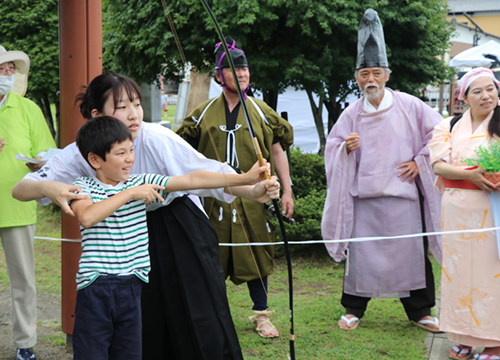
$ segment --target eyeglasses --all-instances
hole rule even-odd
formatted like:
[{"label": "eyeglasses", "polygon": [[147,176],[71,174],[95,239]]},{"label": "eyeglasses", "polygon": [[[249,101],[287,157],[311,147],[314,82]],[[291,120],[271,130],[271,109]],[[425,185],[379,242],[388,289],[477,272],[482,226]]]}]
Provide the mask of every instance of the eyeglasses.
[{"label": "eyeglasses", "polygon": [[11,64],[1,64],[0,67],[0,75],[9,75],[16,74],[19,69],[20,68],[18,68]]}]

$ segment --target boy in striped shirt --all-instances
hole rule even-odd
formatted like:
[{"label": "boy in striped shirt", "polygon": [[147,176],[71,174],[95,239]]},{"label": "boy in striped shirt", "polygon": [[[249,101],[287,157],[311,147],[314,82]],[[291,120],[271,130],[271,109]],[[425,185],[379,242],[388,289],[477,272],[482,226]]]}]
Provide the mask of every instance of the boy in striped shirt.
[{"label": "boy in striped shirt", "polygon": [[125,124],[112,117],[104,116],[90,119],[78,132],[76,142],[81,154],[96,171],[95,178],[81,177],[75,183],[88,198],[80,200],[73,200],[70,205],[81,226],[82,252],[77,275],[77,296],[74,333],[74,359],[141,359],[141,288],[143,282],[148,282],[150,267],[148,248],[148,233],[146,219],[146,205],[155,202],[162,202],[167,192],[254,184],[262,179],[267,168],[256,165],[246,174],[226,174],[203,171],[196,171],[183,176],[174,177],[146,174],[134,175],[130,173],[135,157],[131,133]]}]

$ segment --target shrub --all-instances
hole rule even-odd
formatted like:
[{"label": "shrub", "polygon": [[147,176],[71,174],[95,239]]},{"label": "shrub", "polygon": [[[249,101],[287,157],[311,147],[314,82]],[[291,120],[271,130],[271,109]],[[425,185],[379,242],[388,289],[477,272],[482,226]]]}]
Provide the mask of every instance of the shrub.
[{"label": "shrub", "polygon": [[298,148],[293,147],[290,151],[290,165],[293,188],[293,192],[297,198],[302,198],[308,195],[312,189],[319,190],[326,189],[326,177],[323,156],[308,153],[304,153]]},{"label": "shrub", "polygon": [[[323,156],[301,152],[300,149],[291,149],[291,158],[292,188],[296,197],[293,217],[296,222],[295,226],[285,223],[285,229],[288,241],[318,240],[322,239],[321,232],[321,222],[326,193],[326,177],[324,167],[324,160]],[[275,218],[270,221],[276,226],[276,241],[282,241],[283,239],[279,225],[278,219]],[[290,247],[292,252],[301,251],[312,245],[294,245]],[[276,252],[277,258],[283,255],[282,247],[277,247]]]}]

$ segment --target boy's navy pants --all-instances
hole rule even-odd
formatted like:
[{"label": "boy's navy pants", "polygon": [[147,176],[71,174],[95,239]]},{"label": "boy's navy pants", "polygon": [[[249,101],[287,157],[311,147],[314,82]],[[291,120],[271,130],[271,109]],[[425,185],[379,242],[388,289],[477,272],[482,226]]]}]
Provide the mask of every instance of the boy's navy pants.
[{"label": "boy's navy pants", "polygon": [[142,352],[142,340],[141,299],[142,281],[134,275],[127,276],[101,275],[90,285],[78,291],[77,296],[75,314],[75,323],[73,336],[74,360],[118,360],[129,359],[140,360]]}]

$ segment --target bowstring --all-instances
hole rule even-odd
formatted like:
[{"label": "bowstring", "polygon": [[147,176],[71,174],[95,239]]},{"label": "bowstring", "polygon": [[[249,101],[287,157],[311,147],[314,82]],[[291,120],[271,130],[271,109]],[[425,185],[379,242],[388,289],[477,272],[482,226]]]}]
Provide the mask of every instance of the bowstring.
[{"label": "bowstring", "polygon": [[[242,221],[240,212],[235,201],[234,205],[236,212],[238,218],[240,223],[250,252],[262,286],[265,293],[267,299],[269,300],[268,291],[265,286],[262,275],[259,268],[255,255],[253,251],[252,246],[250,246],[250,241],[249,237],[245,228],[244,222]],[[202,119],[201,123],[202,122],[209,137],[218,161],[220,163],[221,171],[223,171],[221,157],[216,145],[215,140],[213,134],[208,127],[207,123]],[[279,334],[278,336],[284,348],[286,349],[286,345],[282,336],[281,335],[281,331],[278,326],[275,325],[276,329],[277,329]],[[228,191],[231,196],[234,196],[230,186],[227,186]],[[224,94],[220,95],[224,97]],[[272,243],[269,244],[272,246]]]},{"label": "bowstring", "polygon": [[173,33],[176,44],[181,57],[184,65],[187,63],[184,52],[183,51],[181,43],[179,38],[169,10],[165,0],[161,0],[164,10],[166,16],[172,32]]},{"label": "bowstring", "polygon": [[[268,300],[269,300],[268,291],[265,286],[262,275],[259,268],[255,255],[252,248],[248,234],[244,224],[241,219],[240,212],[235,202],[234,206],[236,211],[236,214],[239,220],[250,252],[262,286]],[[173,35],[185,68],[187,61],[184,54],[181,43],[179,38],[169,10],[165,0],[161,0],[164,10],[165,16],[166,16]],[[220,164],[221,171],[223,174],[223,170],[221,158],[215,142],[213,134],[210,131],[207,124],[205,122],[205,129],[209,137],[217,158]],[[279,333],[279,338],[283,345],[286,349],[286,345],[280,331],[279,327],[275,325],[275,326]],[[234,196],[230,186],[227,186],[228,191],[231,196]],[[188,97],[187,101],[188,105],[192,105]],[[269,245],[272,246],[272,243]]]},{"label": "bowstring", "polygon": [[[223,171],[221,157],[217,148],[213,134],[208,127],[208,125],[201,119],[209,136],[212,145],[216,154],[217,160],[220,163],[221,171]],[[241,216],[236,203],[234,203],[235,210],[241,225],[246,240],[249,245],[250,243],[249,237],[245,228],[244,224],[241,219]],[[262,276],[255,257],[253,250],[250,245],[249,248],[251,254],[260,279],[265,292],[266,292],[266,296],[268,295],[264,284]],[[230,195],[233,196],[232,190],[230,186],[227,186]]]},{"label": "bowstring", "polygon": [[[163,5],[165,14],[167,18],[173,35],[182,59],[184,64],[187,62],[183,51],[182,46],[170,14],[170,10],[169,10],[165,0],[161,0]],[[221,157],[215,143],[214,136],[210,131],[206,122],[204,125],[213,147],[216,154],[217,160],[220,164],[221,173],[223,171]],[[264,284],[262,276],[259,268],[253,251],[251,246],[248,246],[253,259],[254,264],[256,268],[264,290],[267,297],[268,294]],[[250,244],[250,240],[244,225],[241,220],[241,216],[238,208],[236,204],[234,204],[236,212],[242,228],[247,244]],[[230,186],[227,186],[230,195],[234,197]],[[188,97],[187,101],[189,105],[192,105]]]}]

